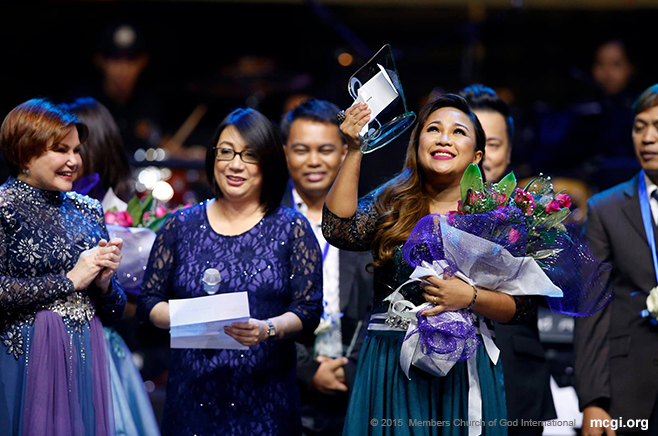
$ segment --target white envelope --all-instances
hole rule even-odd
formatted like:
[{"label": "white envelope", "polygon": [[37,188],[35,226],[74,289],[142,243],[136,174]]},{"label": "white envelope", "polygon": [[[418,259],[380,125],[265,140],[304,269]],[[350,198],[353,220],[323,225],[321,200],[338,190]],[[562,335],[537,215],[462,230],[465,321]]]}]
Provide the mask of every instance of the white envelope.
[{"label": "white envelope", "polygon": [[248,349],[248,347],[241,344],[231,337],[224,333],[224,326],[230,325],[235,322],[248,322],[250,315],[247,292],[238,292],[185,299],[169,300],[170,314],[170,326],[171,348],[237,349]]},{"label": "white envelope", "polygon": [[[395,88],[384,67],[378,64],[380,71],[357,90],[357,96],[355,103],[359,102],[368,104],[368,108],[371,110],[370,121],[374,119],[400,95]],[[359,133],[363,136],[368,132],[368,122]]]}]

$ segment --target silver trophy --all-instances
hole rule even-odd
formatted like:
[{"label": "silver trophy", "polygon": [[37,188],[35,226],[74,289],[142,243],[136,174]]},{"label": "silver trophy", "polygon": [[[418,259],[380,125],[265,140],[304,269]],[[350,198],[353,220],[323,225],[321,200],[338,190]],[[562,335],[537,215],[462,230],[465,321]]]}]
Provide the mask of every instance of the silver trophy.
[{"label": "silver trophy", "polygon": [[[366,103],[371,111],[371,119],[360,133],[363,138],[361,149],[362,153],[369,153],[384,146],[398,137],[414,123],[416,116],[414,112],[408,110],[404,95],[390,45],[386,44],[363,66],[351,76],[348,86],[348,91],[353,98],[355,103],[359,102]],[[344,113],[342,110],[337,116],[340,123],[344,120]]]}]

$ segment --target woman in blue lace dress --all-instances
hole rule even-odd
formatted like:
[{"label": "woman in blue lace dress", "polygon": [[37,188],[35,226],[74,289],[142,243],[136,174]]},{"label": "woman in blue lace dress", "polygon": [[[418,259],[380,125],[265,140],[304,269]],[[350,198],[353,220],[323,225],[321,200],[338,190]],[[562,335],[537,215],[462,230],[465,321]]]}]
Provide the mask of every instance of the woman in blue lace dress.
[{"label": "woman in blue lace dress", "polygon": [[121,260],[121,239],[109,241],[100,202],[70,191],[73,178],[81,163],[79,151],[86,135],[86,127],[78,123],[75,116],[44,100],[34,99],[21,104],[8,114],[0,130],[0,142],[11,176],[0,188],[0,334],[4,347],[0,360],[0,435],[110,436],[115,434],[109,380],[109,366],[100,318],[110,321],[120,318],[125,305],[125,296],[114,276]]},{"label": "woman in blue lace dress", "polygon": [[296,363],[293,337],[312,333],[322,312],[322,256],[311,227],[302,215],[280,205],[288,177],[283,150],[274,126],[260,113],[251,109],[237,109],[222,121],[206,155],[206,174],[216,197],[173,214],[162,227],[153,246],[138,302],[138,315],[162,328],[169,328],[169,300],[205,296],[201,281],[205,269],[216,268],[222,274],[218,293],[247,291],[251,320],[226,327],[226,333],[249,349],[242,350],[172,349],[162,433],[169,435],[300,435],[301,427],[295,369]]},{"label": "woman in blue lace dress", "polygon": [[[423,108],[411,136],[403,169],[400,174],[361,200],[356,199],[361,157],[359,132],[369,119],[370,111],[365,104],[357,104],[348,109],[341,128],[348,142],[349,150],[338,176],[327,198],[323,216],[323,232],[328,241],[341,249],[370,250],[373,254],[375,287],[372,318],[362,349],[343,434],[348,436],[357,435],[507,435],[507,430],[499,421],[507,418],[501,365],[493,363],[484,347],[477,349],[475,357],[477,378],[470,374],[466,362],[459,362],[443,377],[434,376],[412,366],[408,379],[400,365],[400,348],[407,331],[384,323],[389,305],[384,299],[409,278],[414,269],[403,258],[402,247],[417,222],[429,213],[444,214],[458,209],[461,177],[470,163],[480,164],[484,155],[485,135],[479,122],[462,97],[449,94],[438,98]],[[431,277],[431,286],[406,285],[402,290],[405,299],[416,305],[427,302],[436,306],[422,313],[429,315],[448,310],[468,309],[479,315],[501,322],[511,322],[522,318],[537,308],[532,297],[513,297],[503,293],[472,287],[455,276],[439,280]],[[481,391],[481,402],[469,398],[469,382]],[[477,423],[468,416],[479,416]],[[481,411],[472,413],[479,406]]]}]

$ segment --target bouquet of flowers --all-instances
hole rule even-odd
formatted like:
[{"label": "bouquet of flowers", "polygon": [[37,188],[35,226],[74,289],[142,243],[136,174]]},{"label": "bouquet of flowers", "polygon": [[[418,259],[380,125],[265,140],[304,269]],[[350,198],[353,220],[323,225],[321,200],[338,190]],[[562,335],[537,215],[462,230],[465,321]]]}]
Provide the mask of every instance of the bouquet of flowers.
[{"label": "bouquet of flowers", "polygon": [[156,205],[152,193],[149,193],[144,200],[140,200],[136,195],[128,202],[126,210],[119,211],[116,205],[105,212],[105,220],[107,224],[116,224],[123,227],[142,227],[147,228],[157,233],[157,232],[171,213],[190,206],[192,204],[188,204],[172,209],[168,209],[161,205]]},{"label": "bouquet of flowers", "polygon": [[[123,258],[117,274],[119,281],[127,293],[136,295],[139,291],[151,248],[155,240],[157,232],[169,216],[176,211],[191,206],[187,204],[170,210],[161,205],[157,205],[150,192],[142,201],[136,196],[129,201],[124,211],[117,206],[110,206],[105,214],[105,220],[109,234],[111,238],[119,237],[124,241],[122,250]],[[113,204],[122,204],[118,201],[114,202],[106,197],[113,194],[110,190],[104,199]]]},{"label": "bouquet of flowers", "polygon": [[[402,251],[408,263],[417,268],[411,280],[422,280],[422,276],[447,274],[456,275],[473,286],[505,292],[511,295],[544,295],[553,311],[581,316],[590,314],[603,307],[609,298],[599,278],[602,267],[593,257],[578,234],[563,223],[570,213],[570,197],[563,192],[555,192],[549,178],[541,176],[533,180],[523,189],[517,188],[515,176],[511,172],[497,184],[485,185],[477,165],[470,165],[461,181],[461,198],[457,210],[445,215],[427,215],[415,226]],[[468,327],[479,320],[479,329],[490,357],[497,360],[497,350],[488,337],[486,323],[467,310],[432,315],[426,323],[419,314],[429,303],[402,312],[395,307],[408,307],[408,302],[402,301],[399,292],[388,297],[391,304],[389,315],[410,321],[401,359],[426,369],[428,360],[452,363],[470,360],[478,347],[468,346],[473,334]],[[461,331],[469,331],[468,335],[455,334],[457,322]],[[403,370],[408,371],[408,366],[403,363]]]},{"label": "bouquet of flowers", "polygon": [[[562,222],[570,215],[571,197],[562,191],[556,193],[549,177],[540,176],[534,179],[523,189],[518,188],[514,175],[512,171],[499,182],[488,187],[483,182],[481,173],[477,165],[470,165],[463,176],[460,186],[462,198],[459,203],[459,207],[455,214],[481,214],[508,207],[515,207],[521,211],[526,235],[526,255],[536,260],[543,267],[547,266],[541,260],[557,255],[562,249],[557,242],[560,238],[568,237],[567,227]],[[509,228],[509,242],[516,242],[521,236],[520,230],[516,228]]]}]

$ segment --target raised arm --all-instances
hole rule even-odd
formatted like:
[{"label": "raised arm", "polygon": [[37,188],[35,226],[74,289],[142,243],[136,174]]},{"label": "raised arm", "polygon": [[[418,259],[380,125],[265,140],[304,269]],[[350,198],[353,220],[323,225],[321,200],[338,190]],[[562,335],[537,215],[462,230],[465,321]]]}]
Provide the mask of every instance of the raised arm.
[{"label": "raised arm", "polygon": [[348,218],[354,215],[357,209],[358,193],[358,186],[362,156],[360,149],[362,139],[359,132],[368,121],[371,113],[366,104],[358,103],[345,111],[345,119],[340,128],[346,140],[348,147],[348,152],[342,164],[338,174],[326,198],[326,204],[329,210],[338,216],[344,218]]}]

